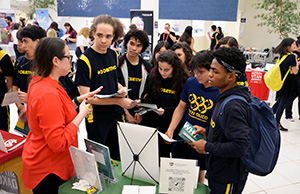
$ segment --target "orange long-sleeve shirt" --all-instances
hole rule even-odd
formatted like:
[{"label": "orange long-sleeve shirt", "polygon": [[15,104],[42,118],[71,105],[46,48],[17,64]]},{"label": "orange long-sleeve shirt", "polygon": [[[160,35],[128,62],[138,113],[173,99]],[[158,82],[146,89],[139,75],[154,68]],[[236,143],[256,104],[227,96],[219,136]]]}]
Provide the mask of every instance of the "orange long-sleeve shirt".
[{"label": "orange long-sleeve shirt", "polygon": [[75,118],[77,114],[72,101],[62,87],[58,83],[58,82],[49,77],[39,80],[40,76],[34,76],[29,87],[28,94],[27,117],[30,130],[24,146],[22,157],[23,163],[22,174],[22,178],[26,189],[34,189],[47,175],[51,173],[55,174],[64,180],[70,179],[74,174],[74,170],[73,165],[69,151],[69,147],[72,145],[78,147],[77,132],[78,128],[75,124],[70,122]]}]

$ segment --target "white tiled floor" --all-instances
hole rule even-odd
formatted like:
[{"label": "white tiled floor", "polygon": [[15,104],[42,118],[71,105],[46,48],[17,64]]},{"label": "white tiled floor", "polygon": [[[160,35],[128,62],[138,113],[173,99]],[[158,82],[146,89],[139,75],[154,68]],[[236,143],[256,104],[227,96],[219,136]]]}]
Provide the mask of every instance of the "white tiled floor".
[{"label": "white tiled floor", "polygon": [[[295,122],[291,122],[284,119],[285,115],[282,116],[281,122],[283,126],[290,130],[287,132],[281,132],[281,148],[279,158],[276,166],[274,170],[270,175],[263,177],[256,176],[251,174],[249,176],[243,194],[280,194],[284,193],[289,194],[300,194],[300,120],[298,119],[297,100],[295,100],[293,110]],[[15,125],[17,120],[17,116],[16,109],[15,105],[10,106],[11,110],[11,132],[18,133],[12,129]],[[86,132],[84,126],[84,121],[80,127],[79,142],[79,148],[85,149],[84,145],[83,140],[86,136]]]}]

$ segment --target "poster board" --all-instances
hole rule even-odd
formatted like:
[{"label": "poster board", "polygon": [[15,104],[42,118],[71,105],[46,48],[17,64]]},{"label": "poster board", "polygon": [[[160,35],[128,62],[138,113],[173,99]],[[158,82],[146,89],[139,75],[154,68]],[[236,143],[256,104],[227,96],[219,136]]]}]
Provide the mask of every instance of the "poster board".
[{"label": "poster board", "polygon": [[[138,154],[149,139],[153,134],[154,135],[149,142],[142,151],[139,156],[139,160],[152,177],[157,181],[159,180],[159,164],[158,141],[158,133],[155,133],[156,129],[144,126],[126,123],[119,122],[118,132],[118,136],[120,149],[120,153],[122,164],[122,172],[124,172],[127,168],[133,161],[133,155],[130,149],[131,148],[135,154]],[[139,164],[137,163],[135,168],[134,177],[135,178],[148,181],[150,182],[154,182]],[[125,175],[131,177],[133,169],[133,165],[126,171]],[[126,138],[126,140],[122,133],[123,132]],[[127,142],[129,143],[130,147],[128,146]]]}]

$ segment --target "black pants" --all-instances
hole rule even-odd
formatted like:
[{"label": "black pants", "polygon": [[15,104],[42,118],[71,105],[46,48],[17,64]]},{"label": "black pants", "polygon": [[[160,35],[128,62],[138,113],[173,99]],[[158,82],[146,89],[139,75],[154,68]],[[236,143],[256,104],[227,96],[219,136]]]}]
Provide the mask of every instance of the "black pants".
[{"label": "black pants", "polygon": [[272,108],[274,113],[275,115],[276,113],[276,120],[279,125],[280,121],[280,120],[282,116],[283,112],[286,107],[288,101],[288,97],[284,95],[279,95],[276,102],[273,106]]},{"label": "black pants", "polygon": [[54,174],[49,174],[33,189],[33,193],[36,194],[58,194],[58,190],[60,185],[62,185],[65,181],[63,180],[58,176]]},{"label": "black pants", "polygon": [[[293,112],[292,114],[293,101],[288,101],[286,105],[285,114],[286,114],[286,118],[292,118],[292,116]],[[300,96],[298,96],[298,115],[300,119]]]},{"label": "black pants", "polygon": [[209,194],[241,194],[245,186],[246,181],[247,179],[242,180],[236,183],[228,184],[223,184],[210,179],[208,179],[208,184],[211,190],[211,193]]},{"label": "black pants", "polygon": [[3,106],[5,107],[0,107],[0,129],[8,132],[9,130],[10,125],[9,127],[10,120],[9,119],[10,117],[9,106]]}]

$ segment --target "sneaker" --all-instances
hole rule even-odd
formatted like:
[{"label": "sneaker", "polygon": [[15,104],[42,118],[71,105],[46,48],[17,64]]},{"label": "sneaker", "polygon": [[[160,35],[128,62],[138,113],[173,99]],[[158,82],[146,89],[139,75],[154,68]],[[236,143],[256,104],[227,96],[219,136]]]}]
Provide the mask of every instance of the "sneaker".
[{"label": "sneaker", "polygon": [[294,122],[294,119],[292,118],[287,118],[285,119],[291,122]]},{"label": "sneaker", "polygon": [[278,127],[279,127],[279,130],[284,131],[288,131],[288,129],[283,127],[280,123]]}]

